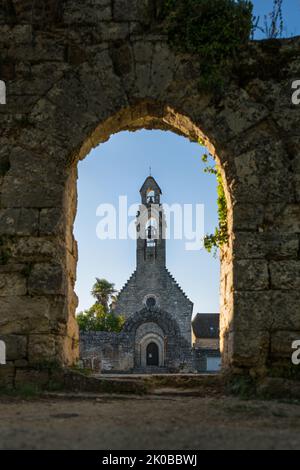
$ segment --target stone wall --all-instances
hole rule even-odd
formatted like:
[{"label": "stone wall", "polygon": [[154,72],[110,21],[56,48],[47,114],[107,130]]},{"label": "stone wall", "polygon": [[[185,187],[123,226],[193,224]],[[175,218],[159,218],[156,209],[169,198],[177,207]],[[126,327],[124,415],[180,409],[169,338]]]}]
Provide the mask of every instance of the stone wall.
[{"label": "stone wall", "polygon": [[92,332],[88,333],[80,333],[80,357],[85,367],[90,368],[103,373],[108,372],[131,371],[134,367],[134,344],[130,335],[104,332]]},{"label": "stone wall", "polygon": [[172,130],[194,141],[202,138],[221,166],[228,205],[230,234],[228,248],[222,252],[221,299],[221,347],[225,367],[236,373],[264,374],[276,370],[289,372],[291,365],[291,340],[300,338],[300,151],[300,107],[291,104],[291,83],[300,77],[300,38],[250,43],[244,52],[238,67],[223,96],[201,92],[199,88],[200,64],[197,57],[170,49],[164,27],[158,21],[155,0],[76,0],[45,2],[45,12],[31,11],[32,1],[8,0],[0,3],[0,78],[7,84],[7,105],[0,105],[0,336],[8,346],[7,366],[1,366],[1,381],[13,383],[22,368],[50,362],[69,365],[78,359],[78,333],[74,317],[77,301],[74,291],[76,275],[77,247],[73,235],[73,224],[76,211],[77,162],[86,156],[93,147],[105,141],[114,133],[122,130],[155,129]]},{"label": "stone wall", "polygon": [[200,373],[213,372],[207,370],[207,359],[208,357],[213,358],[219,358],[220,356],[220,351],[218,350],[208,348],[204,349],[200,348],[193,348],[192,353],[192,372],[196,373]]},{"label": "stone wall", "polygon": [[219,339],[207,338],[195,338],[193,345],[196,348],[206,348],[214,350],[220,350],[220,343]]},{"label": "stone wall", "polygon": [[194,347],[193,349],[189,348],[185,349],[185,365],[181,370],[177,363],[171,362],[167,349],[164,359],[166,362],[157,368],[152,369],[143,364],[141,358],[141,342],[145,334],[155,331],[158,335],[160,329],[157,324],[146,323],[142,325],[144,331],[139,334],[139,327],[135,338],[132,334],[124,333],[116,333],[98,332],[80,333],[80,360],[84,368],[91,369],[95,372],[104,373],[128,373],[165,372],[176,372],[205,373],[207,370],[207,357],[219,357],[220,353],[219,349]]},{"label": "stone wall", "polygon": [[147,296],[153,294],[156,298],[158,308],[169,312],[179,325],[182,336],[191,344],[192,336],[191,325],[193,308],[193,304],[188,298],[179,285],[163,264],[148,265],[146,264],[137,269],[120,292],[118,296],[118,301],[116,305],[116,314],[123,315],[128,318],[136,312],[142,309],[145,305],[145,300]]},{"label": "stone wall", "polygon": [[159,367],[165,372],[187,372],[192,370],[192,362],[191,345],[181,334],[179,326],[173,316],[167,312],[157,309],[149,310],[145,308],[129,317],[125,324],[121,333],[92,332],[80,334],[80,358],[84,365],[93,368],[93,364],[100,365],[99,369],[103,372],[113,371],[114,372],[137,372],[146,371],[147,367],[146,362],[146,348],[149,343],[153,341],[158,345],[159,351]]}]

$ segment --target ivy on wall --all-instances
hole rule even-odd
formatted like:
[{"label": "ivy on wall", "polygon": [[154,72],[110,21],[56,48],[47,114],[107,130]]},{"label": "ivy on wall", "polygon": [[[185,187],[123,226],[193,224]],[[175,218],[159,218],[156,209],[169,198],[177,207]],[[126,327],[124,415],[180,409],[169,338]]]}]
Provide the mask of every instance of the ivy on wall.
[{"label": "ivy on wall", "polygon": [[201,76],[198,84],[202,89],[215,90],[221,90],[224,86],[224,77],[228,74],[242,47],[246,45],[250,37],[253,24],[253,6],[251,1],[245,0],[165,0],[162,12],[162,17],[166,21],[170,45],[183,52],[198,54],[201,66]]},{"label": "ivy on wall", "polygon": [[[204,239],[204,247],[209,253],[213,252],[216,257],[218,249],[221,248],[228,243],[229,238],[228,231],[228,211],[227,204],[223,182],[221,173],[220,169],[216,166],[206,166],[204,170],[206,174],[207,173],[215,175],[217,179],[217,192],[218,218],[219,222],[213,234],[206,235]],[[204,154],[202,157],[202,161],[207,164],[210,158],[214,158],[208,154]],[[200,145],[204,146],[204,142],[200,141],[199,142]]]}]

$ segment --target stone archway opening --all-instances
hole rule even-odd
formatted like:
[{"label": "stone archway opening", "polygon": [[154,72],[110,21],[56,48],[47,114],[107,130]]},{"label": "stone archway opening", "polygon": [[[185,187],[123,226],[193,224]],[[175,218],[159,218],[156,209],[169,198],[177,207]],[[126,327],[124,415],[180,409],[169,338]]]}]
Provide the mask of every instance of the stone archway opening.
[{"label": "stone archway opening", "polygon": [[[167,106],[158,103],[148,102],[144,102],[128,109],[124,109],[97,127],[82,146],[79,153],[80,159],[84,159],[90,152],[92,148],[96,147],[100,144],[106,142],[112,135],[122,131],[136,131],[144,129],[151,130],[161,130],[170,131],[186,138],[193,142],[205,141],[206,146],[219,164],[224,178],[224,187],[226,188],[227,204],[230,212],[231,208],[231,199],[226,180],[225,172],[221,165],[214,148],[202,131],[195,126],[190,119],[184,116]],[[224,248],[221,256],[223,265],[222,272],[225,273],[223,277],[223,282],[226,282],[226,288],[221,288],[222,296],[225,291],[230,292],[231,287],[228,282],[230,278],[228,274],[231,259],[229,255],[229,245]],[[138,367],[145,367],[147,354],[145,347],[141,353],[142,343],[138,347],[139,351],[135,356],[140,358],[135,362]],[[223,298],[221,304],[223,307],[223,313],[227,316],[226,306],[228,306],[227,299]],[[222,355],[225,360],[224,348],[225,340],[222,343]],[[225,338],[225,327],[220,335]],[[72,215],[70,220],[74,220],[76,210]],[[163,354],[161,351],[158,357],[163,358]],[[163,367],[163,361],[160,360],[160,366]],[[227,323],[223,321],[224,326]]]},{"label": "stone archway opening", "polygon": [[157,367],[160,365],[159,358],[159,347],[155,341],[153,340],[147,345],[146,352],[146,366],[152,366]]}]

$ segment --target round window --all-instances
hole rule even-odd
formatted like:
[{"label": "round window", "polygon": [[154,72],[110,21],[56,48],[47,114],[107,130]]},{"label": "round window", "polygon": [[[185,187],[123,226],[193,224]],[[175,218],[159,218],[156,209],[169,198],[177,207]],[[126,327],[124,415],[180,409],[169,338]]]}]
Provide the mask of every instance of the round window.
[{"label": "round window", "polygon": [[146,304],[149,309],[154,308],[156,305],[156,298],[152,296],[150,297],[148,297],[146,301]]}]

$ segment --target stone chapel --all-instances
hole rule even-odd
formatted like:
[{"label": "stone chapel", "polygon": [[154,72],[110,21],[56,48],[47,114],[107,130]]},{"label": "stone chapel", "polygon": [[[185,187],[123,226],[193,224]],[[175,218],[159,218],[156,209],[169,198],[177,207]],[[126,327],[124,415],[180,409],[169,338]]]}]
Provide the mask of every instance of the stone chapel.
[{"label": "stone chapel", "polygon": [[162,192],[154,177],[149,176],[145,181],[140,190],[141,202],[136,219],[137,240],[136,253],[136,269],[119,294],[115,310],[116,315],[123,315],[126,320],[123,330],[120,334],[104,333],[93,333],[85,335],[80,342],[86,355],[87,351],[101,352],[101,369],[106,368],[116,371],[152,372],[159,371],[172,372],[187,371],[191,369],[192,329],[192,321],[193,305],[166,267],[166,218],[161,200]]},{"label": "stone chapel", "polygon": [[134,273],[119,294],[116,313],[125,315],[128,324],[135,332],[135,367],[161,367],[169,369],[177,369],[186,365],[191,346],[191,325],[193,305],[167,269],[166,264],[166,223],[164,211],[161,202],[162,191],[153,177],[149,176],[140,189],[141,203],[136,222],[137,236],[137,265]]}]

